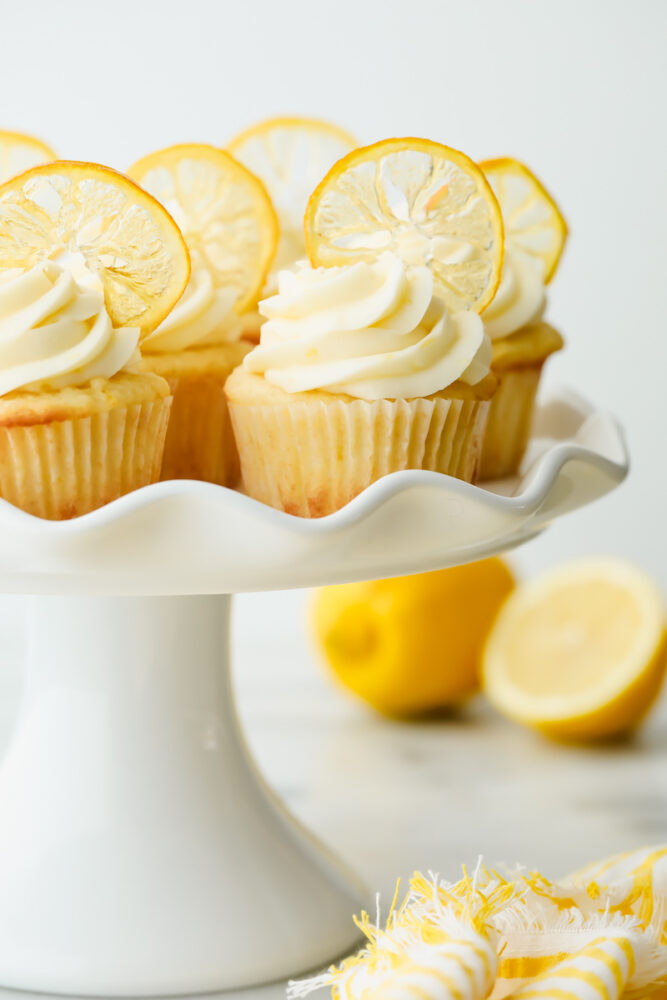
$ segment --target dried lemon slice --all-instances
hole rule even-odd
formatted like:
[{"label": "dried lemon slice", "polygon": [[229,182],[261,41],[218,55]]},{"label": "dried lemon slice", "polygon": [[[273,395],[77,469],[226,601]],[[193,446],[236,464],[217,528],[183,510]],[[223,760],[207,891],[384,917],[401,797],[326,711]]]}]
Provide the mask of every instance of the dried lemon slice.
[{"label": "dried lemon slice", "polygon": [[205,266],[218,287],[232,288],[236,293],[236,309],[240,314],[255,303],[275,254],[278,238],[278,223],[270,200],[261,181],[226,152],[204,144],[186,144],[173,146],[146,156],[131,167],[129,173],[138,183],[162,202],[178,222],[192,256],[193,268]]},{"label": "dried lemon slice", "polygon": [[0,183],[35,166],[55,160],[57,156],[50,147],[38,139],[26,134],[0,130]]},{"label": "dried lemon slice", "polygon": [[232,140],[228,147],[231,153],[263,181],[271,198],[279,219],[281,233],[275,268],[285,267],[306,255],[303,229],[303,216],[309,198],[314,188],[333,164],[357,145],[353,137],[339,127],[321,120],[296,117],[277,117],[259,123],[242,132]]},{"label": "dried lemon slice", "polygon": [[499,202],[503,216],[506,241],[511,248],[524,252],[540,263],[544,282],[548,283],[554,274],[564,247],[568,231],[566,222],[555,201],[530,169],[518,160],[510,158],[501,158],[484,161],[480,164]]},{"label": "dried lemon slice", "polygon": [[481,312],[494,296],[500,277],[503,252],[503,229],[500,208],[481,170],[464,154],[435,142],[417,138],[389,139],[354,151],[335,164],[310,197],[305,215],[305,237],[312,265],[339,265],[376,258],[379,252],[392,249],[409,265],[429,265],[438,293],[452,310],[472,309]]},{"label": "dried lemon slice", "polygon": [[57,161],[29,170],[0,186],[0,268],[27,268],[42,260],[71,261],[84,265],[98,274],[103,284],[106,308],[116,326],[139,326],[144,334],[153,330],[169,312],[184,290],[190,271],[187,249],[177,226],[162,205],[122,174],[97,164],[65,161]]}]

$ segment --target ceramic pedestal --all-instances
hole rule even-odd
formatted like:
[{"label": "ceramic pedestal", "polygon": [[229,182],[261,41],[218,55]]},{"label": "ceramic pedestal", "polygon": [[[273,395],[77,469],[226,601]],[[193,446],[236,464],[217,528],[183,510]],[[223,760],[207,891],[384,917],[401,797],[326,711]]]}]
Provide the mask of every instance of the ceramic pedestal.
[{"label": "ceramic pedestal", "polygon": [[0,987],[51,993],[130,997],[186,994],[246,987],[293,976],[325,965],[353,947],[358,937],[351,915],[370,903],[358,881],[290,816],[259,776],[240,733],[229,678],[228,630],[231,592],[302,586],[415,572],[479,558],[522,543],[555,518],[608,492],[627,474],[627,455],[614,421],[563,393],[543,405],[525,475],[518,481],[480,489],[434,473],[406,472],[384,478],[338,513],[313,523],[281,514],[231,491],[201,483],[164,483],[136,492],[82,518],[60,523],[41,522],[0,501],[0,590],[33,594],[27,599],[28,663],[21,711],[0,771]]}]

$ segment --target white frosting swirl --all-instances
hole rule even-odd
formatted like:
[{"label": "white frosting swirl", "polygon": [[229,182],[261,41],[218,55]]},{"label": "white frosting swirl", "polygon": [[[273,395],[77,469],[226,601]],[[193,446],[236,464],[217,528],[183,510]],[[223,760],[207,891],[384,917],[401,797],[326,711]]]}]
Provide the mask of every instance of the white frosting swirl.
[{"label": "white frosting swirl", "polygon": [[72,267],[45,260],[22,273],[15,270],[0,273],[0,396],[20,388],[32,391],[82,385],[96,377],[109,378],[138,358],[137,348],[140,332],[138,328],[114,328],[106,309],[101,281],[93,272],[72,262]]},{"label": "white frosting swirl", "polygon": [[243,363],[250,372],[263,374],[267,381],[291,393],[320,389],[370,400],[424,397],[443,390],[458,379],[474,385],[488,374],[492,351],[480,317],[471,311],[449,314],[443,302],[433,298],[433,277],[427,267],[407,267],[399,257],[387,252],[372,263],[360,262],[349,266],[313,269],[304,265],[279,274],[279,294],[260,303],[260,312],[268,319],[262,327],[260,345],[248,354]]},{"label": "white frosting swirl", "polygon": [[492,340],[509,335],[530,324],[540,320],[545,308],[546,298],[541,269],[532,259],[525,254],[506,247],[500,283],[494,298],[483,313],[484,326]]},{"label": "white frosting swirl", "polygon": [[217,289],[208,268],[200,267],[193,271],[183,295],[163,322],[143,341],[142,348],[145,353],[166,353],[177,352],[193,347],[207,346],[235,341],[241,337],[243,330],[241,319],[234,310],[236,294],[231,288]]}]

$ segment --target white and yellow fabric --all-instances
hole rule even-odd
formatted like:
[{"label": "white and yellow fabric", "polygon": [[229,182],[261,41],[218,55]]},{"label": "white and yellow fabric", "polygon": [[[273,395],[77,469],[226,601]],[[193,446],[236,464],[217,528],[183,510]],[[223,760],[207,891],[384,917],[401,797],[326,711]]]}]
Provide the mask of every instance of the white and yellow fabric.
[{"label": "white and yellow fabric", "polygon": [[315,978],[291,984],[287,995],[294,1000],[322,987],[330,987],[335,1000],[495,1000],[507,997],[525,1000],[611,1000],[667,997],[667,846],[617,856],[576,873],[558,885],[540,874],[521,870],[505,877],[478,864],[475,873],[453,884],[415,874],[403,903],[393,902],[385,927],[364,913],[356,922],[368,940],[363,951]]},{"label": "white and yellow fabric", "polygon": [[374,925],[366,912],[354,920],[369,941],[363,951],[314,979],[290,984],[289,996],[293,998],[304,996],[316,989],[330,985],[337,1000],[356,1000],[361,997],[382,1000],[422,1000],[426,997],[454,997],[458,1000],[480,1000],[489,995],[497,974],[498,954],[496,936],[488,921],[490,913],[512,895],[512,888],[503,886],[486,893],[479,892],[467,876],[455,885],[445,886],[416,875],[410,883],[410,890],[401,905],[397,906],[398,887],[385,927],[380,926],[379,913]]},{"label": "white and yellow fabric", "polygon": [[593,1000],[618,1000],[623,995],[627,983],[636,970],[635,941],[620,933],[618,936],[600,936],[571,956],[558,963],[547,971],[531,979],[511,995],[512,1000],[534,1000],[552,998],[565,1000],[589,997]]}]

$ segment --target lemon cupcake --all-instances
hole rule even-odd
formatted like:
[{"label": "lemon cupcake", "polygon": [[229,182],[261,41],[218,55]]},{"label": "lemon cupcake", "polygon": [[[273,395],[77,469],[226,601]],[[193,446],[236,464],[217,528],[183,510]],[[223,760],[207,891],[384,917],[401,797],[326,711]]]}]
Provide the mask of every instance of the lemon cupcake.
[{"label": "lemon cupcake", "polygon": [[495,479],[517,474],[528,442],[536,397],[544,364],[549,357],[563,347],[563,340],[559,332],[542,320],[546,302],[545,287],[555,272],[567,234],[566,224],[553,200],[527,167],[515,160],[504,159],[484,162],[482,167],[498,198],[504,216],[506,245],[500,285],[493,300],[484,312],[484,323],[493,345],[492,369],[499,381],[488,418],[479,479]]},{"label": "lemon cupcake", "polygon": [[399,257],[387,252],[374,263],[280,272],[278,294],[259,305],[266,319],[259,344],[227,381],[226,391],[242,465],[244,488],[254,498],[285,511],[307,517],[323,516],[339,509],[381,475],[408,468],[432,469],[472,482],[477,471],[486,416],[495,381],[489,374],[490,346],[481,318],[472,311],[450,314],[442,301],[433,297],[433,276],[427,267],[408,268]]},{"label": "lemon cupcake", "polygon": [[245,489],[254,498],[293,514],[316,518],[336,511],[382,475],[406,469],[430,469],[473,482],[477,473],[486,418],[496,381],[489,373],[491,347],[479,313],[493,296],[499,280],[503,247],[502,220],[497,202],[480,169],[466,155],[426,139],[391,139],[352,152],[334,165],[307,202],[305,233],[310,262],[279,274],[277,295],[259,304],[265,321],[260,342],[228,380],[226,392],[239,452]]},{"label": "lemon cupcake", "polygon": [[[280,235],[276,256],[262,291],[263,298],[277,293],[277,277],[280,270],[291,267],[306,255],[303,225],[303,217],[309,197],[316,186],[336,161],[354,149],[357,143],[349,133],[334,124],[317,119],[297,117],[276,117],[258,123],[244,130],[229,143],[228,151],[263,182],[278,216]],[[255,307],[243,316],[243,338],[258,344],[263,317]]]},{"label": "lemon cupcake", "polygon": [[0,187],[0,496],[30,513],[49,519],[64,519],[84,514],[122,495],[158,479],[171,401],[168,384],[159,376],[139,372],[139,338],[158,324],[181,294],[189,273],[188,254],[176,225],[158,203],[121,174],[93,164],[56,162],[28,171]]},{"label": "lemon cupcake", "polygon": [[274,255],[278,237],[276,216],[261,182],[226,153],[206,145],[192,144],[168,148],[142,159],[129,172],[147,190],[163,202],[179,224],[190,252],[193,272],[181,302],[143,344],[144,368],[167,378],[174,398],[161,473],[162,479],[188,478],[233,486],[238,478],[238,457],[224,394],[224,384],[231,371],[239,364],[251,346],[241,339],[247,312],[253,309]]}]

